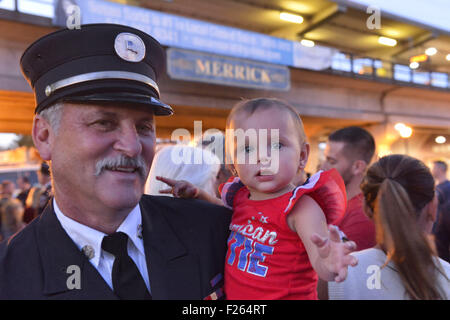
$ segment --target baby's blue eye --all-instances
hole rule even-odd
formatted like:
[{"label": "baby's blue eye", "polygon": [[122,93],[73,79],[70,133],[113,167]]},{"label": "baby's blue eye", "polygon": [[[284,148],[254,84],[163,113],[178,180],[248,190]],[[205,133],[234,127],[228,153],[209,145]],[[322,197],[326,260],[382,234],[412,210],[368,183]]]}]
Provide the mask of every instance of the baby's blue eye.
[{"label": "baby's blue eye", "polygon": [[284,146],[280,143],[273,143],[272,145],[272,149],[281,149],[282,146]]},{"label": "baby's blue eye", "polygon": [[245,152],[248,153],[252,152],[254,148],[250,146],[245,146],[244,149]]}]

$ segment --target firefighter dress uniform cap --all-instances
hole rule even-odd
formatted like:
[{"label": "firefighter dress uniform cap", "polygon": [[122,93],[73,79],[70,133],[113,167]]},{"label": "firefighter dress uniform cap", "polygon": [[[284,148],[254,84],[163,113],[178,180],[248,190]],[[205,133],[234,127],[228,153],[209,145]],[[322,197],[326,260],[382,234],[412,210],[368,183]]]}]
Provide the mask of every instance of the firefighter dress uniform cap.
[{"label": "firefighter dress uniform cap", "polygon": [[127,26],[114,24],[87,24],[78,29],[63,29],[47,35],[37,40],[26,49],[20,61],[22,72],[34,91],[36,103],[35,114],[59,101],[111,103],[120,102],[129,105],[140,105],[147,106],[153,110],[155,115],[172,115],[173,109],[159,100],[160,94],[156,79],[165,71],[165,53],[158,41],[142,31]]}]

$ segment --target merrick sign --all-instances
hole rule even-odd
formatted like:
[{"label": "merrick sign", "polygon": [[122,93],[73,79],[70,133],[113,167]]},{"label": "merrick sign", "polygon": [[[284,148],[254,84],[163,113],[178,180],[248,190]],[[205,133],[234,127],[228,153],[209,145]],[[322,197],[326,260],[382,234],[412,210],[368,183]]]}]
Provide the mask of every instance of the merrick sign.
[{"label": "merrick sign", "polygon": [[290,73],[288,67],[268,64],[252,61],[227,57],[204,53],[170,48],[167,53],[167,70],[170,77],[174,79],[220,84],[221,85],[235,86],[268,90],[274,90],[285,91],[290,89]]}]

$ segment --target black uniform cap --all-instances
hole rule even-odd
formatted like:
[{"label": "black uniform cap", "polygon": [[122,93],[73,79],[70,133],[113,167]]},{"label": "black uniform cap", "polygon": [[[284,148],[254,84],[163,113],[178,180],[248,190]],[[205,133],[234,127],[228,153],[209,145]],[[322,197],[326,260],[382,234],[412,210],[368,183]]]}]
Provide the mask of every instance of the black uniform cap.
[{"label": "black uniform cap", "polygon": [[35,112],[37,113],[59,101],[84,102],[120,102],[133,105],[146,105],[153,110],[155,115],[169,115],[173,113],[172,108],[159,100],[159,90],[156,80],[165,71],[165,53],[158,41],[142,31],[127,26],[114,24],[89,24],[81,25],[81,29],[63,29],[47,35],[39,39],[27,48],[22,57],[20,62],[23,74],[35,92],[36,107]]}]

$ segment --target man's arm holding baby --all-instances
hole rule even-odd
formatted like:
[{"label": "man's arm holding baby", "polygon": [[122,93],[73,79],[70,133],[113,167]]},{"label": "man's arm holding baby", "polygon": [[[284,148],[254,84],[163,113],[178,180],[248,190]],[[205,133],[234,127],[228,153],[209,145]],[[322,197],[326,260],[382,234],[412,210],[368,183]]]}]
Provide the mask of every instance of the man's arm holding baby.
[{"label": "man's arm holding baby", "polygon": [[311,263],[314,269],[322,280],[340,282],[345,280],[348,266],[355,266],[357,263],[357,259],[349,254],[357,248],[353,241],[345,242],[341,242],[339,233],[336,227],[331,225],[327,227],[326,219],[324,214],[317,202],[307,195],[303,195],[298,201],[287,217],[287,222],[289,227],[298,234],[304,244]]}]

